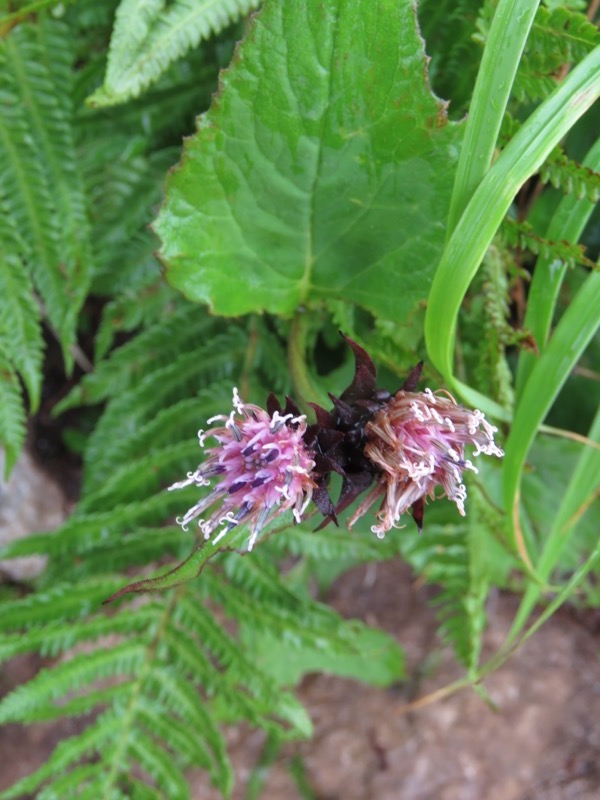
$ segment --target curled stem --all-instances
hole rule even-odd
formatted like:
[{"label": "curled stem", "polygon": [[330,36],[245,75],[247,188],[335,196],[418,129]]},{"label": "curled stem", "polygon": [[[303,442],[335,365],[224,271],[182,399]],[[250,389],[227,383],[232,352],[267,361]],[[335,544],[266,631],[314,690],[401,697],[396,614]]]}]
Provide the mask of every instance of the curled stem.
[{"label": "curled stem", "polygon": [[294,398],[303,412],[307,411],[309,401],[328,407],[331,403],[324,391],[315,382],[309,370],[306,359],[308,332],[309,334],[309,316],[305,313],[297,313],[292,323],[288,345],[288,362],[294,393]]}]

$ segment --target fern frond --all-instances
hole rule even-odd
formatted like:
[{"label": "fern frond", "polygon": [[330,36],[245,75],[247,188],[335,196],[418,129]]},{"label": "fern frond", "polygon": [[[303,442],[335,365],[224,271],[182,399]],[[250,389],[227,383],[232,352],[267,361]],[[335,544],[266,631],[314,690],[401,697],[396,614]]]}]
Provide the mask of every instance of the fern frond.
[{"label": "fern frond", "polygon": [[259,0],[222,0],[216,3],[212,0],[176,0],[168,4],[163,0],[122,0],[117,12],[104,85],[87,100],[91,105],[100,106],[112,105],[137,96],[160,76],[172,62],[181,57],[202,40],[208,38],[259,5]]},{"label": "fern frond", "polygon": [[[118,461],[121,443],[162,408],[167,407],[184,396],[192,395],[209,385],[225,380],[232,386],[237,372],[235,365],[242,362],[246,343],[243,332],[232,327],[227,334],[215,335],[206,343],[196,343],[196,349],[183,350],[167,365],[146,373],[131,390],[116,397],[111,401],[89,440],[86,450],[86,462],[88,466],[84,479],[85,492],[99,488]],[[204,421],[200,415],[200,423]]]},{"label": "fern frond", "polygon": [[231,791],[233,777],[224,739],[213,718],[205,706],[204,700],[199,693],[185,678],[168,667],[156,667],[148,677],[148,686],[156,697],[166,708],[180,717],[197,731],[197,737],[203,739],[206,745],[206,751],[210,759],[209,773],[216,785],[221,787],[226,795]]},{"label": "fern frond", "polygon": [[292,591],[278,576],[275,566],[265,559],[251,559],[225,556],[217,562],[223,565],[230,580],[226,583],[215,579],[213,572],[204,575],[205,582],[210,589],[211,596],[217,599],[227,613],[236,619],[244,618],[243,607],[251,598],[254,615],[252,625],[260,630],[267,630],[279,636],[293,648],[302,644],[319,649],[326,643],[334,651],[347,651],[353,647],[353,636],[350,629],[340,623],[339,617],[329,607],[309,601]]},{"label": "fern frond", "polygon": [[[3,203],[14,227],[22,233],[22,239],[28,243],[27,254],[37,278],[39,287],[48,305],[53,311],[61,308],[61,282],[57,274],[60,261],[59,250],[59,235],[57,221],[54,217],[49,183],[33,141],[20,101],[17,79],[10,67],[8,46],[4,41],[0,49],[0,89],[14,101],[6,104],[5,112],[0,119],[0,168],[3,178],[2,188]],[[48,270],[48,276],[44,276],[44,269]]]},{"label": "fern frond", "polygon": [[145,735],[141,731],[137,731],[135,736],[131,740],[128,747],[128,755],[134,759],[139,765],[156,783],[166,796],[175,800],[186,800],[190,797],[189,786],[180,769],[173,762],[173,754],[165,752],[150,736]]},{"label": "fern frond", "polygon": [[131,693],[135,689],[133,680],[125,680],[118,683],[112,683],[106,687],[98,689],[91,689],[85,693],[68,699],[61,698],[59,705],[52,700],[37,704],[28,717],[27,713],[21,716],[21,723],[45,722],[65,718],[74,718],[94,713],[100,708],[105,708],[111,706],[121,706],[128,700]]},{"label": "fern frond", "polygon": [[41,368],[44,348],[41,330],[39,307],[35,300],[31,281],[22,261],[27,248],[15,230],[11,230],[8,219],[3,219],[0,223],[0,296],[2,300],[0,307],[0,343],[16,371],[21,375],[28,393],[31,411],[35,412],[39,406],[41,382]]},{"label": "fern frond", "polygon": [[61,413],[70,408],[80,405],[95,404],[126,391],[135,385],[141,374],[171,363],[184,348],[192,343],[202,342],[209,328],[214,327],[214,323],[204,311],[193,305],[186,304],[169,312],[168,308],[162,320],[156,324],[149,326],[129,342],[114,351],[108,359],[99,363],[93,372],[87,374],[69,395],[57,408],[56,413]]},{"label": "fern frond", "polygon": [[[594,204],[600,197],[600,174],[568,157],[561,145],[557,145],[540,168],[539,176],[543,183],[550,183],[556,188],[560,189],[566,194],[575,193],[580,200],[586,197]],[[513,116],[507,113],[504,117],[500,134],[500,141],[504,147],[520,128],[520,122]]]},{"label": "fern frond", "polygon": [[103,576],[91,578],[74,585],[70,582],[54,584],[50,589],[37,592],[26,597],[7,601],[4,614],[0,616],[0,630],[7,632],[25,629],[34,629],[38,626],[45,626],[51,622],[80,619],[99,607],[104,599],[111,594],[120,585],[118,576]]},{"label": "fern frond", "polygon": [[583,246],[565,241],[551,241],[536,234],[531,225],[526,222],[520,222],[507,218],[501,226],[500,233],[505,242],[510,246],[531,252],[535,255],[540,255],[549,262],[555,259],[573,268],[578,264],[595,270],[596,264],[585,256]]},{"label": "fern frond", "polygon": [[466,525],[442,527],[432,525],[428,522],[427,535],[419,537],[403,537],[403,556],[416,572],[424,576],[428,583],[439,584],[442,588],[436,599],[437,613],[440,624],[440,633],[452,644],[459,659],[467,665],[470,663],[473,645],[466,603],[470,591],[469,557]]},{"label": "fern frond", "polygon": [[48,785],[43,788],[36,796],[36,800],[59,800],[74,797],[81,798],[83,795],[83,787],[94,777],[96,770],[93,764],[88,764],[77,767],[63,776],[59,776]]},{"label": "fern frond", "polygon": [[80,504],[80,511],[87,512],[114,507],[122,503],[128,498],[135,500],[142,500],[151,492],[155,492],[169,483],[174,475],[186,473],[188,466],[199,460],[198,445],[193,439],[193,426],[184,441],[151,450],[149,455],[129,461],[119,461],[124,465],[115,469],[106,480],[100,489],[87,497],[85,503]]},{"label": "fern frond", "polygon": [[425,42],[427,54],[432,59],[429,68],[430,77],[436,94],[450,100],[450,113],[456,118],[463,115],[472,92],[481,48],[473,37],[476,22],[483,0],[421,0],[417,7],[420,26]]},{"label": "fern frond", "polygon": [[[457,656],[469,670],[474,671],[477,667],[486,621],[486,602],[489,584],[500,586],[505,584],[507,574],[514,564],[512,557],[501,544],[503,520],[499,512],[492,508],[477,484],[473,481],[469,490],[468,517],[452,524],[443,521],[445,511],[433,505],[428,509],[426,533],[419,537],[400,537],[402,554],[415,571],[430,583],[437,584],[440,590],[433,602],[439,622],[441,636],[452,645]],[[489,486],[497,482],[498,471],[482,465],[482,471],[488,472],[482,482]]]},{"label": "fern frond", "polygon": [[[557,86],[560,70],[563,66],[579,62],[600,42],[600,32],[584,13],[561,6],[552,9],[539,5],[513,85],[513,95],[520,102],[541,100],[548,96]],[[481,7],[476,24],[477,29],[476,40],[483,44],[487,38],[496,5],[494,0],[486,0]]]},{"label": "fern frond", "polygon": [[131,285],[118,296],[108,302],[104,308],[94,347],[95,362],[99,362],[106,356],[114,342],[115,337],[120,333],[130,333],[150,326],[159,320],[171,308],[177,306],[179,300],[174,291],[164,281],[160,275],[159,265],[155,261],[144,263],[141,273],[137,273]]},{"label": "fern frond", "polygon": [[[14,789],[51,797],[62,791],[78,797],[184,797],[187,790],[183,775],[188,766],[202,766],[225,797],[231,791],[232,775],[221,724],[243,720],[281,739],[309,735],[312,726],[305,710],[290,691],[282,691],[256,663],[257,636],[263,632],[277,635],[282,649],[277,658],[306,645],[315,653],[340,655],[340,664],[361,654],[363,625],[342,620],[335,612],[290,587],[268,553],[253,553],[251,559],[217,551],[201,578],[132,606],[122,600],[107,613],[100,604],[125,577],[103,574],[107,569],[124,569],[173,552],[188,554],[197,540],[179,528],[161,526],[198,497],[194,486],[172,494],[160,489],[162,483],[198,458],[197,429],[206,417],[230,404],[232,383],[246,368],[253,376],[270,351],[249,350],[244,328],[230,325],[224,333],[219,323],[181,304],[151,330],[120,348],[98,367],[89,402],[108,399],[107,407],[87,450],[86,469],[93,477],[76,513],[53,535],[36,535],[6,546],[3,557],[38,552],[49,555],[48,569],[40,581],[55,588],[12,602],[0,624],[7,631],[0,649],[0,659],[34,651],[60,660],[0,701],[0,720],[28,721],[101,713],[80,736],[61,744],[43,768]],[[77,585],[59,582],[70,576],[77,561]],[[235,635],[220,621],[224,618],[236,620]],[[112,738],[104,738],[104,720],[112,727]],[[277,354],[281,344],[274,338],[273,347]]]},{"label": "fern frond", "polygon": [[600,41],[600,34],[596,26],[582,13],[559,6],[552,10],[539,6],[519,69],[515,78],[513,90],[515,96],[519,101],[544,99],[557,85],[556,75],[562,66],[580,62]]},{"label": "fern frond", "polygon": [[[191,764],[206,768],[225,794],[231,786],[231,772],[218,722],[244,719],[279,736],[307,735],[311,727],[304,710],[290,693],[280,691],[255,666],[251,655],[240,640],[232,637],[216,620],[211,607],[202,602],[208,592],[214,602],[219,599],[215,587],[233,599],[237,620],[256,629],[273,630],[273,620],[280,622],[281,638],[295,647],[306,640],[314,647],[348,654],[354,652],[357,626],[345,622],[329,609],[286,589],[272,564],[259,564],[260,584],[249,609],[246,572],[225,582],[223,577],[179,588],[176,599],[160,595],[156,601],[134,608],[125,605],[114,614],[95,613],[84,619],[35,628],[18,641],[16,634],[6,638],[4,657],[35,648],[55,656],[73,645],[84,645],[86,650],[39,673],[32,681],[10,693],[0,704],[0,719],[25,721],[91,713],[99,708],[108,708],[101,720],[113,714],[120,722],[110,742],[104,742],[95,759],[96,771],[80,770],[80,760],[93,753],[102,733],[96,721],[79,739],[61,744],[45,767],[17,788],[31,790],[48,780],[47,796],[68,770],[83,795],[88,786],[108,796],[113,785],[121,785],[135,766],[146,768],[145,755],[136,745],[145,730],[162,753],[174,750],[172,779],[183,789],[182,771]],[[24,622],[26,610],[40,624],[39,608],[46,610],[67,593],[54,591],[45,598],[45,603],[20,601],[19,628]],[[60,612],[67,617],[78,616],[76,601]],[[158,785],[168,777],[161,770],[155,777]],[[97,687],[97,682],[111,678],[110,685]],[[107,636],[118,640],[106,648]]]},{"label": "fern frond", "polygon": [[130,784],[129,788],[131,800],[164,800],[164,796],[157,790],[138,779],[134,778],[130,778]]},{"label": "fern frond", "polygon": [[[116,711],[111,710],[104,713],[80,734],[72,737],[61,742],[42,766],[35,772],[18,782],[8,789],[0,793],[0,800],[13,800],[36,791],[41,784],[50,779],[57,778],[62,781],[66,770],[73,764],[82,759],[102,752],[105,747],[114,739],[114,732],[118,727],[118,721],[119,717]],[[79,778],[86,778],[90,775],[88,770],[80,771]],[[48,786],[47,792],[51,791]]]},{"label": "fern frond", "polygon": [[265,546],[269,551],[307,557],[316,561],[333,561],[359,563],[388,560],[398,555],[399,550],[396,539],[390,536],[378,541],[370,530],[364,534],[357,530],[358,526],[350,532],[342,528],[315,531],[309,530],[304,526],[300,525],[288,529],[272,537]]},{"label": "fern frond", "polygon": [[145,698],[140,702],[138,712],[141,725],[163,741],[168,743],[173,752],[181,757],[185,764],[194,764],[208,770],[210,766],[210,759],[199,741],[194,727],[179,717],[169,716],[164,715],[155,705],[150,703]]},{"label": "fern frond", "polygon": [[6,476],[10,473],[17,459],[25,440],[26,430],[26,419],[19,379],[12,365],[9,355],[5,350],[2,342],[0,340],[0,441],[4,447],[6,455],[4,469]]},{"label": "fern frond", "polygon": [[574,193],[578,199],[586,198],[595,204],[600,198],[600,173],[594,171],[567,157],[562,148],[558,146],[550,155],[540,169],[540,177],[543,182],[552,184],[555,188],[560,189],[566,194]]},{"label": "fern frond", "polygon": [[[167,557],[171,559],[180,559],[189,554],[195,542],[191,537],[178,526],[145,527],[137,525],[123,533],[103,538],[100,532],[97,545],[85,551],[86,555],[78,567],[78,573],[82,579],[102,575],[108,570],[125,570],[133,566],[143,567],[148,564]],[[57,573],[63,571],[62,561],[56,564]],[[121,585],[104,595],[102,599],[111,596]]]},{"label": "fern frond", "polygon": [[134,146],[129,136],[101,138],[98,130],[95,139],[86,144],[85,182],[93,211],[91,217],[94,224],[91,242],[93,248],[95,265],[93,280],[93,291],[98,294],[117,297],[123,292],[134,290],[152,272],[151,265],[157,265],[152,253],[156,246],[155,238],[147,228],[147,223],[160,199],[160,189],[165,171],[177,160],[177,150],[170,148],[148,153],[149,143],[141,138],[138,147]]},{"label": "fern frond", "polygon": [[510,323],[510,300],[508,275],[514,267],[514,260],[510,251],[499,239],[488,250],[481,270],[473,287],[473,297],[470,308],[465,314],[462,323],[466,341],[477,342],[477,348],[471,348],[465,345],[465,358],[476,379],[476,383],[481,389],[498,398],[503,406],[510,409],[514,402],[513,377],[506,358],[506,349],[515,342],[515,332]]},{"label": "fern frond", "polygon": [[144,663],[145,651],[143,641],[119,643],[110,649],[102,648],[91,653],[87,652],[79,654],[68,661],[57,664],[51,669],[43,669],[27,684],[20,686],[4,699],[0,706],[0,725],[13,721],[30,719],[37,706],[44,705],[49,701],[65,696],[75,690],[88,685],[95,680],[100,680],[138,672]]},{"label": "fern frond", "polygon": [[114,619],[107,616],[94,617],[83,622],[54,622],[46,626],[29,631],[27,636],[23,637],[20,633],[6,634],[0,643],[0,662],[27,652],[38,651],[43,657],[55,657],[82,642],[93,642],[108,634],[123,635],[133,633],[141,633],[152,628],[152,624],[156,616],[156,609],[151,606],[144,606],[127,615],[117,615]]},{"label": "fern frond", "polygon": [[193,501],[198,493],[183,491],[177,494],[162,492],[143,501],[124,504],[114,509],[93,514],[73,515],[60,530],[51,535],[38,534],[7,544],[1,551],[2,558],[12,558],[35,554],[44,554],[55,558],[77,554],[83,554],[98,547],[112,543],[129,531],[173,517],[187,503]]},{"label": "fern frond", "polygon": [[[196,396],[179,401],[157,412],[154,417],[139,426],[127,439],[122,441],[116,453],[119,463],[141,458],[153,449],[159,449],[178,442],[193,439],[203,421],[226,407],[230,401],[230,387],[218,383],[214,389],[202,389]],[[101,492],[112,482],[112,477],[103,485]],[[195,456],[191,458],[190,463],[196,461],[199,454],[197,451]],[[84,501],[91,500],[91,494]]]},{"label": "fern frond", "polygon": [[[252,323],[256,337],[256,349],[253,367],[260,372],[262,383],[279,396],[290,394],[292,387],[288,364],[285,339],[283,341],[271,331],[261,318],[255,317]],[[250,335],[253,336],[251,326]],[[245,365],[245,369],[249,368]]]},{"label": "fern frond", "polygon": [[27,261],[32,272],[50,322],[59,335],[67,368],[72,366],[71,346],[74,342],[77,316],[87,292],[91,275],[91,260],[87,214],[82,185],[76,161],[70,93],[72,82],[72,51],[67,28],[59,21],[41,17],[35,26],[27,24],[19,25],[0,44],[0,84],[7,111],[0,123],[0,165],[5,181],[3,187],[4,203],[21,234],[30,244]]}]

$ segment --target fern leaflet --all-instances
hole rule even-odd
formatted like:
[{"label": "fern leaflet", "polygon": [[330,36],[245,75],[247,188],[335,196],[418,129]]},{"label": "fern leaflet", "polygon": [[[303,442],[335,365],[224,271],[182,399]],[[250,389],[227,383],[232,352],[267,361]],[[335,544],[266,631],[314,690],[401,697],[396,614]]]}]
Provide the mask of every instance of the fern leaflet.
[{"label": "fern leaflet", "polygon": [[600,174],[589,168],[567,157],[561,147],[557,147],[550,155],[540,170],[540,177],[543,182],[552,184],[555,188],[559,188],[566,194],[574,193],[580,200],[586,197],[592,202],[597,202],[600,198]]},{"label": "fern leaflet", "polygon": [[163,0],[122,0],[117,13],[104,85],[87,100],[91,105],[100,106],[113,105],[139,95],[163,73],[171,63],[182,56],[201,41],[220,31],[229,24],[259,5],[260,0],[178,0],[168,3]]},{"label": "fern leaflet", "polygon": [[40,312],[34,296],[31,280],[18,254],[26,253],[26,247],[15,231],[11,231],[6,219],[0,223],[0,296],[3,300],[0,310],[0,342],[9,356],[14,368],[22,377],[28,393],[31,411],[36,411],[40,401],[41,366],[43,355],[43,342],[40,323]]},{"label": "fern leaflet", "polygon": [[67,368],[73,364],[70,348],[74,341],[77,316],[88,289],[92,269],[86,206],[76,160],[70,92],[72,81],[71,49],[67,28],[59,21],[41,18],[37,25],[20,25],[0,45],[0,87],[7,102],[8,112],[0,123],[0,167],[6,181],[2,187],[3,202],[22,237],[30,243],[26,259],[40,293],[44,309],[61,342]]},{"label": "fern leaflet", "polygon": [[0,341],[0,440],[4,446],[6,454],[6,459],[4,467],[5,475],[10,472],[24,443],[26,431],[26,418],[22,400],[20,383],[9,356]]},{"label": "fern leaflet", "polygon": [[562,67],[580,61],[600,42],[600,34],[596,26],[582,13],[561,7],[550,10],[540,5],[512,90],[519,101],[544,99],[557,86],[557,76]]},{"label": "fern leaflet", "polygon": [[540,255],[549,262],[555,259],[572,268],[576,265],[581,265],[592,269],[596,269],[596,264],[585,256],[583,246],[565,241],[552,241],[538,235],[528,222],[518,222],[507,217],[501,228],[501,234],[503,238],[510,246],[529,251],[535,255]]}]

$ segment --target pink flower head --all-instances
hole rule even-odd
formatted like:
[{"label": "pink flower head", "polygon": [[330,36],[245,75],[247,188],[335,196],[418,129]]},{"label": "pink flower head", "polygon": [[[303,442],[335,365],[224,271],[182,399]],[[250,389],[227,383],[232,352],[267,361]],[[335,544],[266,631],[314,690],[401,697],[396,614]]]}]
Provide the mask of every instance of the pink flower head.
[{"label": "pink flower head", "polygon": [[436,486],[441,486],[445,496],[456,504],[460,514],[465,515],[466,488],[462,480],[463,470],[478,471],[471,461],[465,458],[465,446],[474,447],[473,456],[483,453],[500,457],[504,454],[495,444],[494,435],[497,429],[488,423],[481,411],[471,411],[457,404],[450,394],[442,391],[435,393],[428,389],[424,393],[400,390],[375,414],[365,427],[365,456],[380,470],[377,482],[350,520],[350,527],[382,496],[383,502],[377,515],[378,523],[371,528],[381,538],[400,521],[401,516],[411,508],[418,525],[421,526],[425,498],[435,499]]},{"label": "pink flower head", "polygon": [[218,415],[208,420],[209,426],[220,420],[226,424],[206,431],[200,430],[198,436],[201,448],[206,438],[216,439],[217,445],[207,448],[207,459],[184,480],[172,485],[169,490],[190,486],[207,487],[215,480],[213,488],[177,521],[186,531],[188,523],[208,511],[208,517],[198,519],[198,524],[206,540],[220,527],[219,531],[211,540],[215,545],[227,532],[240,523],[250,523],[252,529],[247,550],[252,548],[261,529],[275,517],[291,508],[298,523],[311,499],[314,483],[310,475],[315,465],[303,441],[306,425],[305,416],[274,409],[272,415],[255,405],[243,403],[234,387],[233,394],[233,410],[228,416]]}]

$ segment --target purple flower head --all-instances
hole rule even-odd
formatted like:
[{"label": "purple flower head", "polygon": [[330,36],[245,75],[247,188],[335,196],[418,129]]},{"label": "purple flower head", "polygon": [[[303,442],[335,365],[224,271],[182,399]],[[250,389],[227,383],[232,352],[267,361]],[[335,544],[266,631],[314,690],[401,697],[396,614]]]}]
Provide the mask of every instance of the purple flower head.
[{"label": "purple flower head", "polygon": [[261,529],[278,515],[292,508],[295,519],[299,522],[311,498],[314,485],[311,474],[315,464],[302,438],[307,428],[305,418],[289,399],[285,409],[281,409],[272,395],[269,399],[268,412],[255,405],[243,403],[234,387],[233,394],[233,410],[228,416],[218,415],[208,420],[209,425],[220,421],[225,424],[198,433],[200,447],[208,437],[217,441],[217,445],[206,448],[207,458],[186,479],[172,485],[169,491],[193,485],[213,488],[177,521],[185,531],[190,522],[196,519],[205,539],[211,539],[214,545],[235,526],[241,523],[250,523],[251,535],[247,547],[251,550]]},{"label": "purple flower head", "polygon": [[425,392],[399,391],[378,411],[366,425],[364,454],[378,470],[376,483],[349,521],[349,528],[381,497],[383,501],[377,516],[378,523],[371,528],[381,538],[398,523],[402,515],[411,509],[417,524],[421,528],[425,498],[435,499],[436,486],[440,486],[445,496],[456,504],[461,515],[465,515],[466,488],[462,480],[463,470],[478,471],[465,454],[465,446],[474,447],[474,457],[481,453],[501,457],[503,453],[494,442],[494,433],[498,430],[488,423],[481,411],[471,411],[457,404],[449,393],[442,391],[435,393],[426,388]]}]

